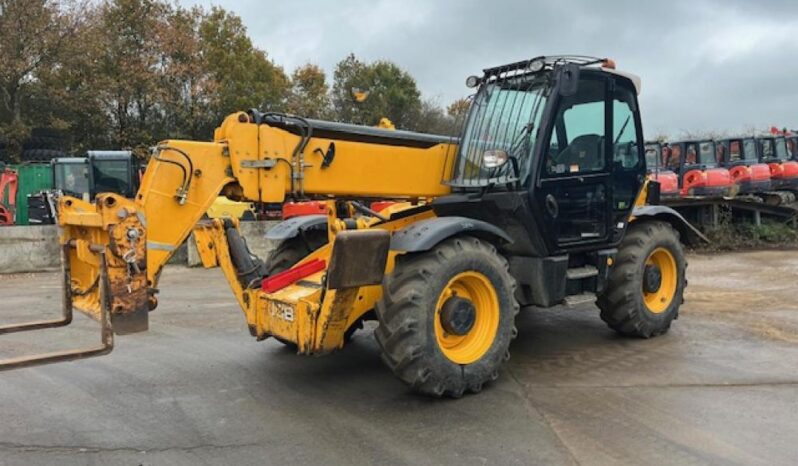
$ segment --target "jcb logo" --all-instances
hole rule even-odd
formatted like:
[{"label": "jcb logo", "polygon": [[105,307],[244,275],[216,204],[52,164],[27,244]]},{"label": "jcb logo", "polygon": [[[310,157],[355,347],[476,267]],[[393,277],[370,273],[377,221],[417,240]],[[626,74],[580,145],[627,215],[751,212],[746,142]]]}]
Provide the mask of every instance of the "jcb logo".
[{"label": "jcb logo", "polygon": [[289,322],[294,322],[294,310],[292,306],[288,304],[277,302],[273,302],[271,309],[271,316],[276,317]]}]

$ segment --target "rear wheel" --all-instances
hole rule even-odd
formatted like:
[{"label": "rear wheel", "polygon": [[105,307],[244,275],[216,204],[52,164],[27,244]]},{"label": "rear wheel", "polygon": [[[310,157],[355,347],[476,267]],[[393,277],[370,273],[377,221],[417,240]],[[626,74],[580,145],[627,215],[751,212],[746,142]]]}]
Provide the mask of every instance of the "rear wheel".
[{"label": "rear wheel", "polygon": [[647,338],[663,334],[669,330],[672,320],[678,317],[679,308],[683,300],[683,293],[686,282],[685,277],[686,261],[678,234],[669,223],[658,221],[643,221],[631,225],[621,245],[614,265],[611,270],[607,287],[597,302],[601,312],[601,318],[614,330],[624,335]]},{"label": "rear wheel", "polygon": [[516,283],[508,270],[507,262],[492,245],[472,237],[463,236],[447,240],[427,252],[398,256],[393,273],[386,277],[383,284],[383,296],[375,308],[380,323],[375,334],[382,351],[383,360],[399,378],[422,394],[459,397],[466,391],[478,392],[486,382],[497,379],[501,364],[509,358],[509,343],[518,334],[513,321],[520,308],[514,296]]},{"label": "rear wheel", "polygon": [[265,269],[267,276],[270,276],[282,272],[291,268],[308,255],[328,243],[328,238],[326,229],[324,230],[308,230],[300,233],[294,237],[286,239],[281,242],[270,252],[266,261]]}]

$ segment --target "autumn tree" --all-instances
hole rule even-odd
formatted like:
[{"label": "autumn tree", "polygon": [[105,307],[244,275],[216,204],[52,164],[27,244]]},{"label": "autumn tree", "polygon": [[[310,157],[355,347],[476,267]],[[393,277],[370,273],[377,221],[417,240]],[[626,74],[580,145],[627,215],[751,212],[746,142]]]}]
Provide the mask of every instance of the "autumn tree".
[{"label": "autumn tree", "polygon": [[350,54],[337,64],[334,73],[331,94],[331,101],[334,112],[334,118],[342,122],[360,124],[375,124],[379,121],[379,117],[372,121],[367,121],[367,116],[362,107],[365,102],[356,102],[353,94],[355,90],[364,91],[368,90],[368,66],[356,58],[354,54]]},{"label": "autumn tree", "polygon": [[75,2],[52,0],[0,0],[0,74],[0,132],[13,151],[18,152],[22,141],[28,134],[32,124],[47,124],[36,113],[35,97],[44,95],[39,76],[42,71],[58,65],[65,45],[73,35],[78,27],[80,15],[83,5]]},{"label": "autumn tree", "polygon": [[[382,117],[387,117],[399,128],[410,128],[422,109],[421,95],[412,76],[392,62],[382,61],[366,64],[357,59],[353,53],[336,65],[332,94],[332,101],[336,118],[345,122],[368,125],[376,125]],[[355,91],[367,92],[368,96],[361,102],[357,102],[353,95]]]},{"label": "autumn tree", "polygon": [[471,100],[466,98],[462,98],[456,100],[450,104],[447,108],[447,114],[452,118],[457,121],[464,121],[470,108]]},{"label": "autumn tree", "polygon": [[444,135],[453,135],[457,133],[459,129],[455,127],[455,120],[443,110],[436,100],[432,100],[428,99],[423,101],[417,114],[409,124],[408,129],[420,132]]},{"label": "autumn tree", "polygon": [[324,119],[330,117],[330,101],[329,88],[326,82],[326,76],[323,70],[314,64],[306,64],[296,69],[291,75],[291,86],[285,108],[287,112],[310,118]]},{"label": "autumn tree", "polygon": [[210,112],[207,116],[205,128],[207,138],[212,137],[211,131],[228,113],[253,108],[264,110],[277,110],[283,107],[288,91],[289,81],[282,69],[270,60],[265,52],[254,47],[240,18],[218,7],[214,7],[208,15],[203,18],[199,28],[202,60],[212,88],[209,99]]},{"label": "autumn tree", "polygon": [[114,0],[101,6],[98,20],[92,29],[94,40],[102,44],[95,57],[96,69],[91,83],[102,100],[113,126],[112,141],[119,147],[135,147],[161,138],[164,117],[162,104],[165,96],[165,89],[162,82],[162,39],[159,33],[169,27],[165,19],[171,8],[168,4],[155,0]]}]

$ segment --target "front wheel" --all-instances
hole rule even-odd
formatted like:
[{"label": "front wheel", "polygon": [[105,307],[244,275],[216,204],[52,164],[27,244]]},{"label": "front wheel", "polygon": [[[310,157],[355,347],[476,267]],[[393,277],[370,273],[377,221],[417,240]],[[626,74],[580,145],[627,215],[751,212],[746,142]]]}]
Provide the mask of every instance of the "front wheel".
[{"label": "front wheel", "polygon": [[685,274],[686,260],[678,234],[669,223],[658,221],[642,221],[631,225],[619,248],[615,263],[611,269],[606,290],[598,299],[597,303],[601,311],[601,317],[609,327],[623,335],[647,338],[663,334],[668,331],[673,320],[677,318],[686,284]]},{"label": "front wheel", "polygon": [[399,378],[424,395],[460,397],[465,391],[478,392],[486,382],[497,379],[501,364],[509,358],[509,344],[517,333],[514,322],[520,307],[513,295],[517,284],[508,271],[508,263],[492,245],[473,237],[464,236],[446,240],[431,250],[398,257],[393,272],[384,279],[383,296],[375,308],[380,323],[375,334],[382,351],[383,360]]}]

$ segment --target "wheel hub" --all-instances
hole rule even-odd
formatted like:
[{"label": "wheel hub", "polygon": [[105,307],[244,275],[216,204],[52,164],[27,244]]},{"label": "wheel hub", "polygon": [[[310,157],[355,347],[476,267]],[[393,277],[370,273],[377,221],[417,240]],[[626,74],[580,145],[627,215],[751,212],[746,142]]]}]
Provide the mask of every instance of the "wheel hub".
[{"label": "wheel hub", "polygon": [[462,298],[456,296],[452,296],[445,301],[440,311],[440,323],[444,330],[449,334],[460,336],[465,335],[473,328],[476,318],[476,309],[474,305],[470,300]]},{"label": "wheel hub", "polygon": [[657,292],[660,288],[662,283],[662,273],[658,265],[650,264],[645,266],[644,272],[643,283],[643,288],[646,293],[653,293]]}]

